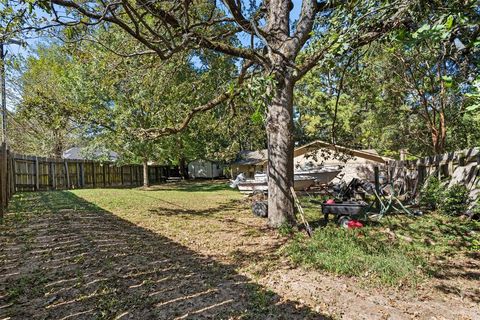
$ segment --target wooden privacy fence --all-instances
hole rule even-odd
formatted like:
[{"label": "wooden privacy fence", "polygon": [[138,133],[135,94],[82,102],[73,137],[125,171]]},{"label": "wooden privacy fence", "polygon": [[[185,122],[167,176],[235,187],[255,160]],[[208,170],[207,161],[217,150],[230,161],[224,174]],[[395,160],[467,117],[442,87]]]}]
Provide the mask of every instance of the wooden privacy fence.
[{"label": "wooden privacy fence", "polygon": [[389,175],[393,181],[399,185],[403,192],[417,193],[427,178],[431,176],[435,176],[441,180],[448,182],[449,185],[458,184],[464,184],[470,192],[470,195],[474,202],[478,200],[480,192],[480,148],[472,148],[464,150],[433,156],[426,157],[411,161],[395,161],[388,164]]},{"label": "wooden privacy fence", "polygon": [[[0,184],[1,216],[5,210],[12,194],[19,191],[61,190],[82,188],[115,187],[121,187],[138,186],[143,184],[143,165],[120,165],[110,162],[103,162],[87,160],[54,159],[41,157],[21,155],[9,152],[3,143],[0,152]],[[178,168],[170,166],[162,166],[154,165],[148,167],[149,183],[159,183],[171,177],[180,177]]]},{"label": "wooden privacy fence", "polygon": [[9,156],[9,152],[6,147],[6,143],[2,143],[0,147],[0,220],[3,220],[4,213],[8,205],[8,202],[11,196],[15,191],[13,187],[12,188],[13,183],[14,175],[13,177],[12,162]]}]

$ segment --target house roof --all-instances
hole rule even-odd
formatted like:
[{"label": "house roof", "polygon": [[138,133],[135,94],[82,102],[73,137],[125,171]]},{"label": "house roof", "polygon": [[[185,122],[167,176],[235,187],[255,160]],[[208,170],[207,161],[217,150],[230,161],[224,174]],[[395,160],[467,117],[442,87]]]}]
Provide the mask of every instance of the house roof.
[{"label": "house roof", "polygon": [[268,152],[267,148],[262,150],[252,151],[248,150],[240,151],[237,161],[236,161],[231,164],[240,165],[254,165],[262,163],[267,160],[268,156]]},{"label": "house roof", "polygon": [[329,149],[333,151],[340,152],[351,155],[351,156],[358,157],[373,161],[375,162],[384,163],[387,161],[394,160],[389,158],[378,155],[377,151],[372,149],[368,150],[357,150],[325,142],[320,140],[317,140],[299,147],[294,150],[294,157],[295,157],[317,150],[321,148]]},{"label": "house roof", "polygon": [[[322,148],[351,155],[352,156],[366,159],[372,161],[380,163],[386,163],[387,161],[394,160],[389,158],[380,156],[377,151],[372,149],[364,150],[357,150],[325,142],[320,140],[317,140],[299,147],[295,148],[294,153],[294,158]],[[261,164],[265,164],[267,160],[266,158]]]},{"label": "house roof", "polygon": [[364,149],[360,150],[360,151],[376,155],[378,156],[380,154],[376,151],[378,150],[372,149]]},{"label": "house roof", "polygon": [[[101,151],[97,150],[92,151],[87,153],[83,148],[77,147],[73,147],[63,152],[62,157],[62,158],[66,159],[85,160],[92,158],[97,158],[103,156],[105,153]],[[116,152],[112,151],[106,151],[108,152],[109,160],[113,161],[117,160],[119,156]]]}]

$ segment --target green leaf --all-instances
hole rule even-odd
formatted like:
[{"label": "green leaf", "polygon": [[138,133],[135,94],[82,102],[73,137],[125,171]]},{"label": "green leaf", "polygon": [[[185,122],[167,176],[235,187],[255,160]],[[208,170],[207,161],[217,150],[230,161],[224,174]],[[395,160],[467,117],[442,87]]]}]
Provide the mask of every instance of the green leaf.
[{"label": "green leaf", "polygon": [[448,76],[442,76],[442,80],[443,80],[445,86],[449,88],[453,85],[453,81],[452,77]]},{"label": "green leaf", "polygon": [[454,18],[451,14],[447,19],[444,25],[447,30],[451,30],[453,26]]},{"label": "green leaf", "polygon": [[255,113],[252,114],[251,118],[252,122],[256,123],[257,124],[261,123],[263,121],[262,116],[259,109],[258,108],[255,112]]},{"label": "green leaf", "polygon": [[467,107],[466,110],[468,112],[472,112],[477,110],[480,109],[480,104],[476,104],[478,105],[472,105]]}]

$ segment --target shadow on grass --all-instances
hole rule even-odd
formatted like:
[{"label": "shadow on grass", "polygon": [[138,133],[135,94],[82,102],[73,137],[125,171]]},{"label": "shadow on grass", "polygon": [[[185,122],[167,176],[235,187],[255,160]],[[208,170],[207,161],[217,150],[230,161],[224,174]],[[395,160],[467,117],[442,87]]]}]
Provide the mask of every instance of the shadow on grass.
[{"label": "shadow on grass", "polygon": [[252,282],[235,271],[236,265],[223,264],[189,249],[167,238],[119,218],[113,214],[68,192],[44,192],[40,193],[21,193],[14,197],[4,226],[0,226],[0,250],[2,262],[0,272],[0,318],[9,317],[13,319],[51,318],[58,319],[88,319],[93,318],[114,319],[180,319],[225,318],[284,319],[323,319],[327,318],[304,307],[300,307],[291,301],[285,301],[279,296]]},{"label": "shadow on grass", "polygon": [[168,201],[158,199],[157,202],[166,204],[163,206],[158,206],[153,209],[148,209],[148,213],[163,216],[186,215],[197,217],[200,216],[211,216],[220,213],[224,212],[231,211],[238,209],[238,200],[234,200],[232,199],[227,202],[214,207],[201,210],[197,209],[190,209],[186,207],[178,205]]},{"label": "shadow on grass", "polygon": [[174,191],[197,192],[211,192],[229,190],[234,190],[229,187],[228,180],[189,180],[187,181],[171,182],[152,186],[144,191]]}]

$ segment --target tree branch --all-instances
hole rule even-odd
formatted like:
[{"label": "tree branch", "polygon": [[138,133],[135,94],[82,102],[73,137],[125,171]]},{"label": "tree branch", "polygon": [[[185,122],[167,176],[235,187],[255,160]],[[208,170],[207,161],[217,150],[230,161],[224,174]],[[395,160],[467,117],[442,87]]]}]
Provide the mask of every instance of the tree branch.
[{"label": "tree branch", "polygon": [[[217,106],[231,98],[236,97],[240,92],[240,88],[232,92],[228,90],[222,93],[208,102],[202,105],[198,106],[194,108],[188,113],[180,124],[172,127],[156,128],[142,129],[137,131],[137,135],[145,139],[155,140],[160,138],[178,133],[182,131],[187,128],[190,123],[197,114],[203,112],[213,109]],[[239,73],[237,84],[240,85],[242,84],[247,75],[247,70],[254,64],[251,62],[246,62],[242,67],[240,74]]]}]

